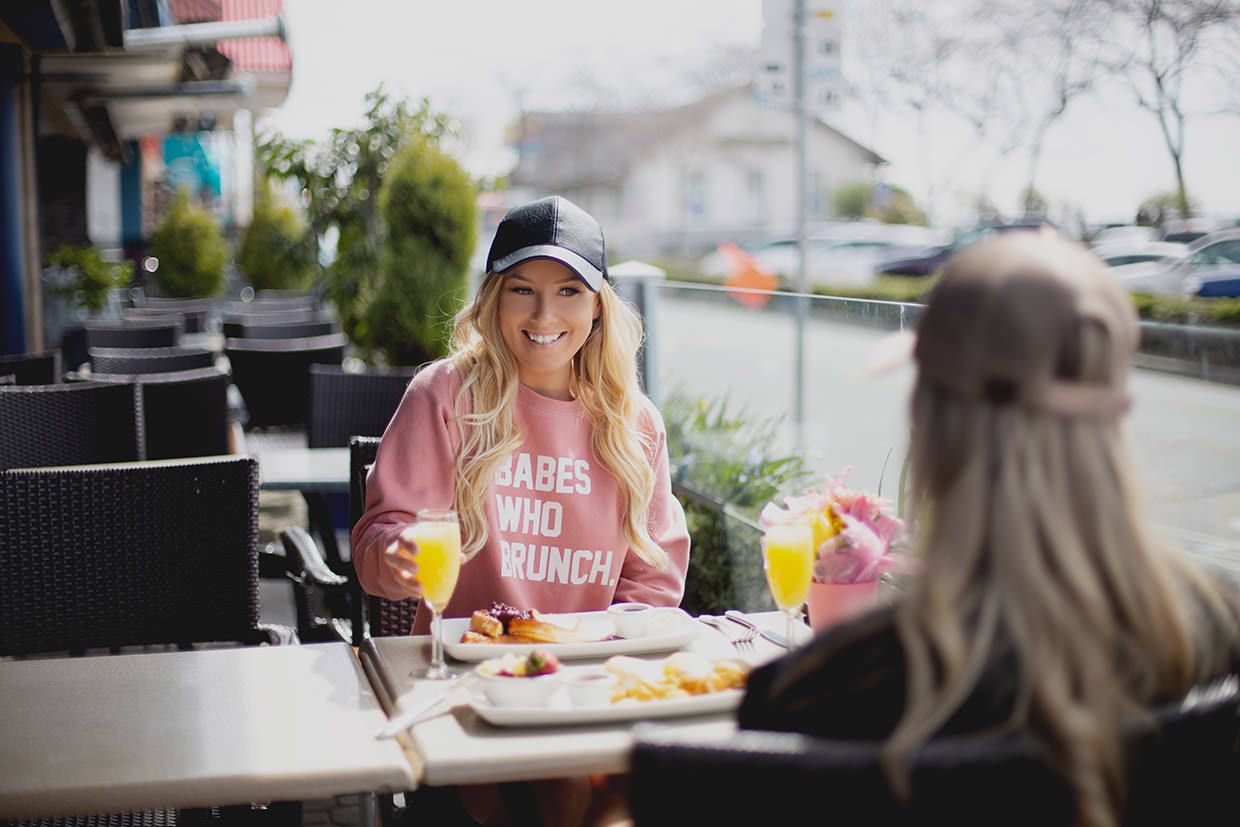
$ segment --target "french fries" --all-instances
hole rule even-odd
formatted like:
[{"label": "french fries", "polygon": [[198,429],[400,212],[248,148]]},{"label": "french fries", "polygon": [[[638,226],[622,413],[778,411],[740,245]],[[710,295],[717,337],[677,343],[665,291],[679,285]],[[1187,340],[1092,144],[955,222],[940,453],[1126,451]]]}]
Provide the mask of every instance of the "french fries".
[{"label": "french fries", "polygon": [[623,655],[610,657],[604,664],[605,669],[617,678],[612,691],[611,702],[662,700],[681,698],[744,687],[751,666],[743,661],[735,660],[710,661],[692,652],[677,651],[662,661],[650,661]]}]

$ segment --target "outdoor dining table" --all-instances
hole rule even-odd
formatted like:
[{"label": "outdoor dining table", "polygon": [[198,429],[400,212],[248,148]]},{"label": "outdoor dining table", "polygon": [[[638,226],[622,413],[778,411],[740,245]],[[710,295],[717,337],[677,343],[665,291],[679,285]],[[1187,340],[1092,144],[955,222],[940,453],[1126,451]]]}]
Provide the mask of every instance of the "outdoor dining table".
[{"label": "outdoor dining table", "polygon": [[257,450],[253,454],[259,460],[261,488],[268,490],[294,490],[306,493],[349,493],[349,449],[345,447],[319,448],[297,447],[274,447]]},{"label": "outdoor dining table", "polygon": [[346,643],[292,645],[0,661],[0,819],[9,819],[323,799],[337,795],[414,789],[418,779],[399,743],[374,739],[374,733],[387,719],[354,653]]},{"label": "outdoor dining table", "polygon": [[[413,771],[419,783],[434,786],[521,781],[627,771],[630,750],[639,727],[660,727],[694,739],[725,739],[736,730],[733,710],[690,716],[642,722],[638,713],[632,720],[547,726],[496,726],[485,722],[468,702],[467,688],[445,687],[444,682],[415,679],[409,673],[427,665],[430,655],[430,636],[370,637],[358,652],[384,706],[391,717],[448,690],[456,695],[399,737],[408,743]],[[760,637],[744,650],[734,647],[723,634],[702,624],[701,632],[687,648],[708,658],[741,658],[755,665],[774,659],[786,651]],[[762,627],[784,632],[784,614],[777,612],[761,612],[748,615]],[[474,664],[457,662],[451,665],[467,672]],[[802,625],[800,640],[807,639],[811,631]],[[565,666],[591,662],[572,659]],[[641,657],[663,657],[667,652]]]}]

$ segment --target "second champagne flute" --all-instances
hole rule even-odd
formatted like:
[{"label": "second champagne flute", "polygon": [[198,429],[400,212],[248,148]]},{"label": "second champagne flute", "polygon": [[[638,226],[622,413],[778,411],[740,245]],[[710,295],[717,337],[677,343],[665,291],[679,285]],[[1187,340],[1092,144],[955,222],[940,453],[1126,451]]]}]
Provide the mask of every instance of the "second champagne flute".
[{"label": "second champagne flute", "polygon": [[785,613],[787,620],[787,638],[789,649],[794,645],[794,620],[808,596],[813,574],[813,529],[807,524],[790,523],[771,527],[767,530],[762,540],[765,572],[772,596],[777,607]]},{"label": "second champagne flute", "polygon": [[415,561],[418,566],[417,578],[423,589],[422,599],[432,611],[431,635],[432,639],[432,655],[430,664],[426,669],[413,672],[414,677],[436,680],[457,677],[460,673],[447,667],[444,659],[442,635],[442,613],[450,600],[458,579],[460,567],[463,560],[459,525],[457,513],[452,510],[418,510],[414,527],[414,538],[418,545]]}]

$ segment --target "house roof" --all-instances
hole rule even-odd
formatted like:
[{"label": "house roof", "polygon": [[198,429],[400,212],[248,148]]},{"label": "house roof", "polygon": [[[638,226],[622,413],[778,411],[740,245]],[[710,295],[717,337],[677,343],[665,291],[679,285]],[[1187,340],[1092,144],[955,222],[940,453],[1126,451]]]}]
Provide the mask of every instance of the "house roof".
[{"label": "house roof", "polygon": [[[519,151],[518,161],[510,176],[512,183],[518,185],[534,185],[551,190],[601,183],[613,183],[622,179],[634,161],[679,132],[700,124],[711,111],[737,96],[751,94],[751,88],[747,85],[718,92],[682,106],[655,112],[532,112],[524,114],[512,132],[511,140]],[[886,164],[887,160],[820,119],[813,119],[813,128],[830,132],[857,149],[873,164]]]}]

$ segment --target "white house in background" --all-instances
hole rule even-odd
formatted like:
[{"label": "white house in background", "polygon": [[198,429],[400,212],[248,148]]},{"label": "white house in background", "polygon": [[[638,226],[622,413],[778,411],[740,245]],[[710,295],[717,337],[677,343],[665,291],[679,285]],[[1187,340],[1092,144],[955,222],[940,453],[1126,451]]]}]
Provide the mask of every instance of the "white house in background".
[{"label": "white house in background", "polygon": [[[723,240],[742,241],[796,233],[796,119],[793,112],[756,107],[749,85],[715,94],[688,105],[664,111],[635,113],[600,112],[526,113],[513,130],[519,158],[509,178],[514,195],[535,197],[556,192],[595,214],[607,232],[610,258],[704,253]],[[834,217],[834,191],[839,186],[873,178],[885,159],[817,118],[811,118],[807,132],[807,222],[825,221]]]}]

